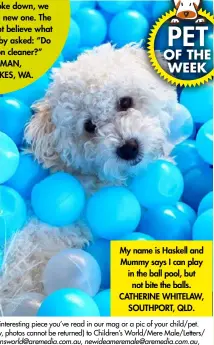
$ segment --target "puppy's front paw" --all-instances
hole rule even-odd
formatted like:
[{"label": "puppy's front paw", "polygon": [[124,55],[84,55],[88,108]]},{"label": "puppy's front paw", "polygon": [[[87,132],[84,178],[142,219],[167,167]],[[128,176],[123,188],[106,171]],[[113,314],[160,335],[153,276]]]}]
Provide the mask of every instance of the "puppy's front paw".
[{"label": "puppy's front paw", "polygon": [[173,18],[170,23],[172,24],[176,24],[180,22],[178,18]]},{"label": "puppy's front paw", "polygon": [[205,19],[203,18],[199,18],[194,22],[197,23],[205,23]]}]

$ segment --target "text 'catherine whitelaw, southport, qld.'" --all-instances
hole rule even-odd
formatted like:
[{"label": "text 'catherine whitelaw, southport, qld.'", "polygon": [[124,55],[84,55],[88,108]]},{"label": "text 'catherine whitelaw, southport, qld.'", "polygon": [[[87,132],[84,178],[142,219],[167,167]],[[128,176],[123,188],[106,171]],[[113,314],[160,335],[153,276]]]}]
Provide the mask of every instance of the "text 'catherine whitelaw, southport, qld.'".
[{"label": "text 'catherine whitelaw, southport, qld.'", "polygon": [[183,241],[141,241],[129,242],[125,241],[121,242],[114,241],[111,245],[111,262],[113,262],[111,269],[111,315],[114,316],[150,316],[154,315],[159,316],[212,316],[212,241],[201,242]]}]

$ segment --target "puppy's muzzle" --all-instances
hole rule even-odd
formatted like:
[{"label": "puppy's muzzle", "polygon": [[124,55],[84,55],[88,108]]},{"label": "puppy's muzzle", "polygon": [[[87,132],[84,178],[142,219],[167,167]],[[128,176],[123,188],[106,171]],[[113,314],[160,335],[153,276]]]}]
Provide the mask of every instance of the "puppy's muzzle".
[{"label": "puppy's muzzle", "polygon": [[138,158],[139,152],[139,145],[136,139],[129,139],[131,140],[127,140],[124,145],[123,145],[117,149],[117,155],[122,159],[128,161],[136,160]]},{"label": "puppy's muzzle", "polygon": [[177,17],[181,19],[195,19],[197,16],[196,12],[194,12],[190,10],[188,11],[182,11],[177,14]]}]

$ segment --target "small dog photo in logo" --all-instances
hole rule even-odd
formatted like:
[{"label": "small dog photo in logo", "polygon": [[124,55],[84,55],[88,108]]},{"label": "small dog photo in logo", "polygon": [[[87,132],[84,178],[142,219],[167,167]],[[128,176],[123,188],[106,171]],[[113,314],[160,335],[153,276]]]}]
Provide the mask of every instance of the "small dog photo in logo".
[{"label": "small dog photo in logo", "polygon": [[171,21],[172,24],[176,24],[180,22],[180,20],[195,20],[195,23],[204,23],[206,19],[199,17],[198,12],[201,6],[201,4],[202,0],[173,0],[176,10],[176,18],[173,18]]}]

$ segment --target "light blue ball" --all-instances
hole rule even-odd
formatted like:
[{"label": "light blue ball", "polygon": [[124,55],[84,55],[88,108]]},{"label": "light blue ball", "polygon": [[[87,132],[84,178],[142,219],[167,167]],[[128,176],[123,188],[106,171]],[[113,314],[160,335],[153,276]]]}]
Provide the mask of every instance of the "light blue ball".
[{"label": "light blue ball", "polygon": [[73,60],[74,56],[75,56],[80,44],[81,37],[80,34],[80,29],[77,23],[72,18],[70,25],[69,32],[64,46],[62,52],[63,57],[65,62]]},{"label": "light blue ball", "polygon": [[98,307],[100,314],[101,317],[106,317],[111,316],[111,304],[110,289],[109,289],[99,292],[94,298],[94,300]]},{"label": "light blue ball", "polygon": [[210,192],[204,196],[199,205],[198,210],[198,215],[200,215],[207,210],[213,208],[213,192]]},{"label": "light blue ball", "polygon": [[127,11],[121,12],[114,17],[111,22],[109,28],[109,37],[112,41],[117,47],[121,47],[126,44],[136,42],[134,43],[139,43],[142,39],[146,39],[148,32],[149,27],[147,19],[143,15],[136,11],[130,10],[125,10]]},{"label": "light blue ball", "polygon": [[188,205],[182,202],[179,202],[175,205],[178,210],[184,214],[189,221],[191,226],[193,225],[195,221],[197,216],[196,217],[196,212]]},{"label": "light blue ball", "polygon": [[0,132],[0,184],[4,183],[5,182],[11,178],[14,174],[15,173],[19,163],[19,152],[16,145],[15,144],[9,136],[2,132]]},{"label": "light blue ball", "polygon": [[91,296],[95,296],[98,292],[100,288],[101,282],[101,271],[99,266],[97,262],[92,255],[81,249],[72,248],[63,250],[51,257],[46,266],[44,270],[42,280],[44,288],[45,294],[48,295],[58,290],[65,288],[75,288],[85,292],[86,293]]},{"label": "light blue ball", "polygon": [[28,106],[30,106],[36,101],[42,99],[45,95],[47,88],[48,90],[49,84],[49,79],[48,74],[44,74],[44,75],[31,84],[21,89],[7,94],[7,97],[10,97],[15,98]]},{"label": "light blue ball", "polygon": [[193,120],[191,115],[189,111],[182,105],[178,103],[177,102],[176,108],[173,114],[173,118],[170,124],[169,128],[170,134],[169,132],[168,140],[173,144],[177,144],[185,140],[191,136],[193,132],[194,126]]},{"label": "light blue ball", "polygon": [[24,129],[26,124],[29,120],[32,114],[30,108],[18,100],[12,98],[2,97],[4,98],[0,98],[0,131],[1,131],[8,135],[14,142],[17,146],[19,146],[23,143]]},{"label": "light blue ball", "polygon": [[210,120],[206,122],[199,130],[196,137],[196,146],[200,156],[201,156],[203,160],[209,164],[213,165],[213,120]]},{"label": "light blue ball", "polygon": [[183,190],[183,179],[182,175],[180,171],[176,166],[169,162],[161,160],[158,160],[150,164],[149,164],[146,170],[132,180],[129,187],[136,197],[141,205],[146,208],[153,207],[159,205],[166,205],[175,204],[180,198],[182,194]]},{"label": "light blue ball", "polygon": [[15,232],[21,230],[26,220],[27,215],[26,214],[26,206],[24,201],[20,195],[13,189],[6,186],[0,186],[0,247],[4,246],[5,242],[8,241]]},{"label": "light blue ball", "polygon": [[196,147],[196,142],[193,140],[187,140],[175,146],[171,153],[171,157],[173,158],[176,163],[177,166],[183,174],[184,174],[193,168],[200,165],[204,165],[205,164],[203,160],[198,153],[198,151]]},{"label": "light blue ball", "polygon": [[51,78],[53,70],[52,72],[53,67],[54,68],[59,68],[64,61],[64,58],[62,54],[60,54],[52,66],[48,71],[49,78]]},{"label": "light blue ball", "polygon": [[98,11],[90,8],[82,8],[76,13],[75,18],[75,20],[78,25],[80,29],[81,39],[81,46],[87,46],[91,47],[100,45],[105,39],[107,32],[107,25],[105,19],[102,14]]},{"label": "light blue ball", "polygon": [[135,230],[140,220],[141,214],[141,209],[139,204],[135,196],[127,189],[123,187],[105,187],[100,190],[93,195],[89,200],[86,209],[86,218],[89,226],[94,234],[99,237],[104,238],[109,240],[118,239],[122,236],[132,232]]},{"label": "light blue ball", "polygon": [[193,240],[198,240],[202,241],[207,240],[212,241],[213,239],[213,209],[208,209],[199,216],[194,224],[193,229]]},{"label": "light blue ball", "polygon": [[173,206],[159,206],[161,207],[152,208],[147,211],[143,216],[140,223],[138,230],[142,232],[151,236],[157,240],[191,240],[191,229],[189,221],[186,216],[175,207]]},{"label": "light blue ball", "polygon": [[12,177],[12,178],[8,180],[6,184],[17,191],[23,198],[28,199],[30,198],[32,190],[35,184],[36,184],[43,179],[48,176],[49,172],[49,171],[45,169],[36,161],[32,155],[28,154],[22,154],[21,153],[18,167],[15,173]]},{"label": "light blue ball", "polygon": [[31,197],[32,206],[35,213],[38,218],[44,222],[54,226],[64,226],[69,225],[76,221],[80,216],[83,210],[85,202],[85,196],[83,188],[78,180],[69,174],[61,172],[54,174],[49,176],[34,186]]},{"label": "light blue ball", "polygon": [[106,289],[110,287],[110,241],[108,240],[102,239],[98,239],[83,249],[92,255],[96,260],[100,267],[101,271],[101,287],[102,289]]},{"label": "light blue ball", "polygon": [[70,6],[71,16],[73,17],[74,14],[80,9],[82,1],[72,0],[70,0]]},{"label": "light blue ball", "polygon": [[132,5],[133,1],[123,1],[119,0],[109,1],[105,1],[101,0],[103,1],[98,1],[99,6],[107,12],[110,13],[114,14],[125,10],[127,9]]},{"label": "light blue ball", "polygon": [[37,316],[43,317],[48,316],[53,317],[55,316],[60,317],[64,317],[68,316],[72,317],[86,317],[93,316],[97,317],[100,316],[99,310],[96,304],[92,298],[84,292],[80,290],[76,289],[63,289],[56,291],[45,298],[40,307],[38,311]]},{"label": "light blue ball", "polygon": [[[208,83],[206,84],[198,86],[200,87],[188,88],[184,88],[181,93],[180,100],[181,104],[182,104],[188,109],[192,116],[194,122],[202,123],[206,122],[212,118],[213,110],[213,85],[212,83]],[[207,101],[202,101],[202,100],[206,100]]]},{"label": "light blue ball", "polygon": [[146,234],[144,234],[140,232],[134,232],[132,233],[127,235],[119,239],[122,240],[129,240],[127,241],[134,240],[153,240],[155,239],[150,236]]},{"label": "light blue ball", "polygon": [[204,0],[202,3],[202,9],[205,9],[212,14],[213,14],[213,0]]},{"label": "light blue ball", "polygon": [[211,168],[207,165],[202,165],[195,167],[187,172],[184,176],[184,191],[182,197],[182,201],[183,201],[190,206],[196,211],[197,211],[199,205],[203,197],[209,192],[213,190],[213,172]]}]

